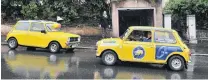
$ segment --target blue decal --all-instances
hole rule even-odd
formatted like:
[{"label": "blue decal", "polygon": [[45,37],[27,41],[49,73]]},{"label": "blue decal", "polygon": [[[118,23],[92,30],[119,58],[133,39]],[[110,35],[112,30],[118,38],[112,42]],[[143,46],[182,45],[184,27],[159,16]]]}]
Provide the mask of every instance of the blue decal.
[{"label": "blue decal", "polygon": [[165,60],[170,53],[175,52],[182,52],[182,49],[180,47],[174,46],[158,46],[157,44],[156,49],[156,59],[159,60]]},{"label": "blue decal", "polygon": [[133,54],[134,58],[139,59],[143,58],[145,54],[145,53],[144,49],[140,46],[139,46],[135,48],[134,47]]}]

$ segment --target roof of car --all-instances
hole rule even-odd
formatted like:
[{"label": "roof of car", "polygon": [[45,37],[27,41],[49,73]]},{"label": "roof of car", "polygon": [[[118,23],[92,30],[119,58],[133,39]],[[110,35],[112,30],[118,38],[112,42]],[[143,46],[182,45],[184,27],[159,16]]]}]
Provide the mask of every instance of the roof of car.
[{"label": "roof of car", "polygon": [[41,20],[20,20],[17,22],[53,22],[53,21]]},{"label": "roof of car", "polygon": [[132,29],[136,30],[134,29],[139,30],[154,30],[167,31],[174,31],[174,30],[160,27],[156,27],[144,26],[131,26],[128,28]]}]

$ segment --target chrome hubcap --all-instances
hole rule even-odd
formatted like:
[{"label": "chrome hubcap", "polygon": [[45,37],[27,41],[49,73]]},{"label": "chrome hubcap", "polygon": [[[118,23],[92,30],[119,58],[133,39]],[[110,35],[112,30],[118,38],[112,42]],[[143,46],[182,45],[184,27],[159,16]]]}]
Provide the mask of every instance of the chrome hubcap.
[{"label": "chrome hubcap", "polygon": [[16,40],[10,40],[9,42],[9,46],[13,48],[14,47],[15,47],[16,42],[14,41]]},{"label": "chrome hubcap", "polygon": [[172,65],[175,69],[179,69],[181,66],[182,65],[180,60],[178,59],[173,59],[171,65],[172,63]]},{"label": "chrome hubcap", "polygon": [[113,54],[108,54],[105,56],[105,60],[108,64],[112,64],[113,63],[115,58],[114,58]]},{"label": "chrome hubcap", "polygon": [[54,52],[57,50],[58,46],[56,44],[52,44],[51,47],[51,51]]}]

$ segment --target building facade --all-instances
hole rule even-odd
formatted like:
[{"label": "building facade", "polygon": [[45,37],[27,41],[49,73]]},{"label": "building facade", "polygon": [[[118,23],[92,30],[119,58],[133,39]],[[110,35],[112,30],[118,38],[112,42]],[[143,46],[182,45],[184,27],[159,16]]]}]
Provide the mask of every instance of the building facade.
[{"label": "building facade", "polygon": [[118,0],[113,0],[112,2],[111,0],[112,14],[112,34],[114,37],[118,37],[118,36],[122,35],[129,26],[147,26],[158,27],[162,27],[163,25],[163,9],[165,2],[164,0]]}]

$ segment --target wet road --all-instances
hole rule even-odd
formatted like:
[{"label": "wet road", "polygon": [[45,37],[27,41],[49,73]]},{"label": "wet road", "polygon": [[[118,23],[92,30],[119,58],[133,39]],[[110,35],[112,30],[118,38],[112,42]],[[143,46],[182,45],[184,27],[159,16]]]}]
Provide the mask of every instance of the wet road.
[{"label": "wet road", "polygon": [[103,65],[100,61],[100,59],[95,57],[95,50],[87,49],[83,49],[75,50],[74,52],[70,52],[55,54],[50,53],[46,50],[26,51],[26,49],[20,47],[16,50],[9,50],[8,46],[2,45],[1,48],[1,61],[2,79],[8,79],[15,78],[20,79],[24,78],[31,79],[48,79],[52,78],[63,79],[84,79],[82,78],[89,79],[111,79],[109,78],[117,79],[121,79],[119,78],[126,79],[208,79],[208,56],[192,56],[192,61],[189,65],[187,70],[178,72],[170,71],[165,68],[161,65],[137,63],[123,62],[119,63],[114,66],[107,66]]}]

